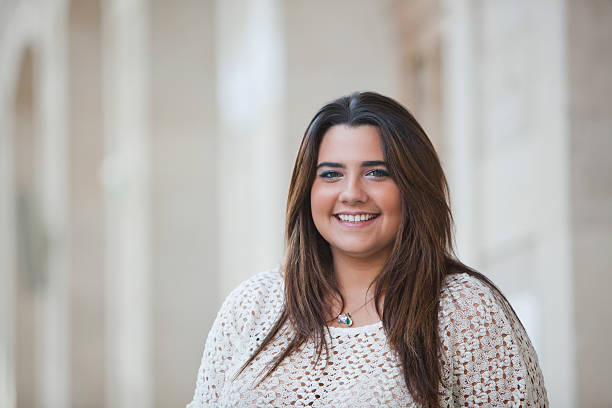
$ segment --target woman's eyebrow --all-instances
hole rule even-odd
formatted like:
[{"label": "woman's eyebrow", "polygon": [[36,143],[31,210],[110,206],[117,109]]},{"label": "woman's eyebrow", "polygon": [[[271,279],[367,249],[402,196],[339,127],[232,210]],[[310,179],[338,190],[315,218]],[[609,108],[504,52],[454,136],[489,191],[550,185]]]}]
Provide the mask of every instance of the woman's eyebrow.
[{"label": "woman's eyebrow", "polygon": [[322,162],[318,164],[316,168],[317,170],[321,167],[343,168],[345,168],[345,166],[343,164],[335,162]]},{"label": "woman's eyebrow", "polygon": [[383,166],[387,167],[387,163],[385,161],[381,161],[377,160],[375,161],[366,161],[362,162],[362,167]]},{"label": "woman's eyebrow", "polygon": [[[316,168],[317,170],[321,167],[341,168],[345,168],[345,165],[341,163],[335,162],[322,162],[318,164]],[[388,165],[385,161],[375,160],[373,161],[365,161],[361,163],[361,167],[386,166]]]}]

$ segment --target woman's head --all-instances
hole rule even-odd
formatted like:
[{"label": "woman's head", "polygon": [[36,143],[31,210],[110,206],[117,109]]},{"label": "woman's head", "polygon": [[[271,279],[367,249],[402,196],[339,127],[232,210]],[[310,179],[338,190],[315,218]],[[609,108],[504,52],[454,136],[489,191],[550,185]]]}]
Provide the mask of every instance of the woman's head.
[{"label": "woman's head", "polygon": [[[326,338],[327,322],[330,315],[330,298],[339,298],[343,310],[344,301],[333,272],[333,256],[339,252],[367,255],[377,254],[385,257],[382,269],[374,283],[374,303],[378,308],[384,295],[382,310],[378,310],[389,343],[396,351],[402,365],[407,386],[415,401],[422,406],[437,406],[438,388],[440,382],[438,322],[438,308],[443,278],[452,269],[467,268],[451,258],[451,215],[448,202],[447,184],[435,150],[421,127],[409,112],[394,100],[375,93],[365,92],[345,96],[327,104],[318,111],[307,128],[295,162],[287,200],[285,276],[285,303],[281,315],[262,343],[242,368],[247,367],[263,349],[267,347],[287,322],[294,327],[294,335],[289,344],[271,363],[262,381],[274,371],[282,361],[308,340],[315,341],[318,357],[324,349],[330,355]],[[362,235],[350,224],[350,215],[364,218]],[[368,221],[374,228],[368,229]]]},{"label": "woman's head", "polygon": [[335,125],[328,129],[319,146],[315,177],[310,193],[310,202],[312,218],[318,232],[329,245],[334,258],[344,255],[354,258],[361,258],[372,264],[383,264],[391,251],[402,217],[402,207],[399,189],[388,172],[378,128],[370,125],[361,125],[354,127],[343,125]]},{"label": "woman's head", "polygon": [[[300,235],[311,239],[314,246],[330,255],[328,245],[333,237],[333,227],[341,227],[340,223],[334,224],[334,216],[343,210],[347,213],[377,209],[376,200],[361,204],[363,198],[372,198],[367,191],[379,191],[372,186],[380,187],[381,183],[367,183],[372,178],[363,177],[361,184],[348,185],[357,179],[347,180],[347,171],[334,173],[334,168],[319,165],[330,160],[336,164],[344,158],[358,157],[349,150],[355,150],[351,142],[363,144],[365,139],[369,139],[371,153],[362,155],[364,159],[384,162],[363,169],[368,170],[380,169],[389,173],[388,179],[395,187],[401,207],[393,242],[397,252],[414,240],[419,240],[432,246],[441,254],[450,249],[451,217],[448,205],[447,186],[436,152],[420,125],[408,111],[392,99],[372,92],[349,94],[325,105],[316,113],[306,131],[297,156],[290,187],[287,205],[287,240],[288,245]],[[316,208],[322,191],[330,194],[331,186],[336,186],[336,204],[330,208],[329,197],[326,208]],[[340,197],[342,188],[353,189],[348,193],[361,194],[352,204],[346,202],[347,196]],[[397,220],[390,220],[384,215],[372,223],[376,225],[388,220],[394,226]],[[330,184],[329,177],[339,177],[345,185]],[[380,142],[372,144],[371,136],[376,133]],[[320,210],[332,210],[326,219]],[[393,189],[388,189],[386,195],[391,194]],[[380,239],[386,240],[386,235]]]}]

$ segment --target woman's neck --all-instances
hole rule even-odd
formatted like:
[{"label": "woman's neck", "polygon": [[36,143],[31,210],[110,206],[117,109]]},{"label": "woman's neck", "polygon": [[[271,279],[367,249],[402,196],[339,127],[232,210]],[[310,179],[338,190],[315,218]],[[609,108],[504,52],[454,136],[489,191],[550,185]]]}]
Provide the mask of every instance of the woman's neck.
[{"label": "woman's neck", "polygon": [[[349,312],[356,326],[361,326],[377,322],[381,319],[377,311],[376,303],[372,301],[374,297],[375,287],[371,285],[381,271],[387,258],[386,254],[380,257],[356,258],[332,252],[334,273],[341,293],[344,300],[344,307],[338,298],[331,300],[331,307],[329,319],[331,326],[344,327],[346,326],[335,321],[339,314]],[[379,300],[380,311],[384,303],[384,294]]]},{"label": "woman's neck", "polygon": [[381,271],[387,258],[387,254],[382,254],[376,257],[358,258],[339,253],[333,253],[333,263],[334,273],[340,290],[345,297],[364,296],[371,284],[376,278]]}]

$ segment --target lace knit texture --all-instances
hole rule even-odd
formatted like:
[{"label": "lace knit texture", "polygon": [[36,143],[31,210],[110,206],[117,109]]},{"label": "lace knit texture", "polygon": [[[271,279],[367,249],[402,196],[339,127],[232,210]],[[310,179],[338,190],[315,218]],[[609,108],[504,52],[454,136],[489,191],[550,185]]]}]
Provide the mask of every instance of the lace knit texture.
[{"label": "lace knit texture", "polygon": [[[233,376],[267,334],[281,310],[284,296],[282,279],[277,269],[259,274],[244,282],[231,293],[223,304],[208,336],[197,378],[194,398],[187,408],[216,407],[416,407],[406,387],[399,361],[387,342],[382,322],[355,328],[330,328],[330,357],[327,361],[324,356],[313,367],[315,351],[313,342],[306,343],[295,353],[286,359],[273,374],[258,386],[253,385],[268,362],[288,345],[291,330],[287,324],[270,346],[266,348],[244,372],[233,381]],[[502,406],[507,407],[537,407],[548,406],[543,380],[535,352],[525,332],[508,307],[482,282],[466,274],[450,275],[442,288],[439,315],[439,330],[442,346],[440,359],[442,378],[440,389],[440,407]]]}]

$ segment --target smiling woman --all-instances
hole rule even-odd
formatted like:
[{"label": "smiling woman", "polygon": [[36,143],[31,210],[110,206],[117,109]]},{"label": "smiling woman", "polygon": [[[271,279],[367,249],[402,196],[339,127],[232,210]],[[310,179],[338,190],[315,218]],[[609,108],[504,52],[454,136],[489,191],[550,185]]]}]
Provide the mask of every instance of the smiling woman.
[{"label": "smiling woman", "polygon": [[352,326],[356,316],[359,323],[376,321],[380,320],[374,307],[365,307],[371,302],[363,300],[364,292],[375,279],[391,252],[402,219],[402,208],[399,189],[387,170],[380,134],[377,127],[369,125],[356,126],[336,125],[327,131],[319,147],[317,168],[318,174],[313,183],[310,195],[312,219],[318,232],[329,245],[332,255],[334,273],[340,287],[344,289],[344,307],[335,304],[335,308],[346,309],[346,313],[338,315],[337,323]]},{"label": "smiling woman", "polygon": [[286,257],[281,268],[261,273],[243,283],[227,297],[207,338],[191,407],[250,407],[277,406],[360,407],[547,406],[546,392],[535,352],[520,322],[505,298],[487,278],[460,262],[453,254],[451,234],[452,217],[448,203],[448,188],[437,154],[422,128],[407,110],[391,99],[375,93],[355,93],[327,104],[318,111],[308,127],[297,156],[288,195],[286,226]]},{"label": "smiling woman", "polygon": [[383,260],[389,256],[401,219],[401,202],[399,189],[387,171],[379,132],[375,126],[363,126],[353,127],[338,125],[329,129],[319,148],[317,169],[319,173],[313,183],[310,196],[313,221],[318,231],[329,244],[334,259],[345,256],[363,258],[376,256]]}]

